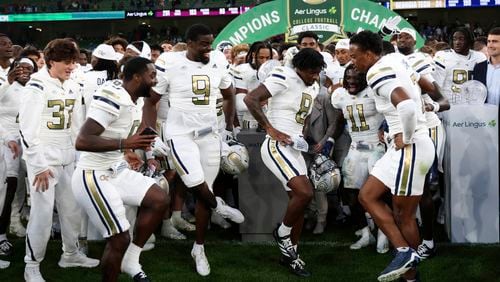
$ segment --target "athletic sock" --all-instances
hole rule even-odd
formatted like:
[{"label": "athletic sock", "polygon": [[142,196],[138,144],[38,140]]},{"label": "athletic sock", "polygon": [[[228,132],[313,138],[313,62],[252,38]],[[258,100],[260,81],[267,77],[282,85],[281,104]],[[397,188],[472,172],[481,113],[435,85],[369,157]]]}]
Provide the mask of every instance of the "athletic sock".
[{"label": "athletic sock", "polygon": [[399,252],[405,252],[409,250],[409,247],[398,247],[397,250]]},{"label": "athletic sock", "polygon": [[432,240],[423,240],[423,244],[424,244],[428,247],[432,249],[433,247],[434,249],[434,241]]},{"label": "athletic sock", "polygon": [[278,229],[278,234],[281,238],[282,237],[290,235],[292,228],[287,226],[283,223],[282,223]]}]

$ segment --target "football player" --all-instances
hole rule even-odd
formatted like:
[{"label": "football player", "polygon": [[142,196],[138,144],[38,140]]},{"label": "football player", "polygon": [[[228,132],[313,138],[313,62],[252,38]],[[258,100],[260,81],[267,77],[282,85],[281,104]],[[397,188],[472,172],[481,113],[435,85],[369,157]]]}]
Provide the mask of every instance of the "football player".
[{"label": "football player", "polygon": [[434,144],[436,152],[436,158],[425,183],[424,190],[420,204],[420,212],[422,220],[423,230],[423,242],[419,246],[417,250],[419,256],[423,259],[433,256],[436,250],[433,239],[434,207],[430,185],[438,182],[438,171],[443,173],[443,168],[442,164],[443,160],[445,139],[445,133],[444,128],[436,112],[447,111],[450,107],[448,100],[441,94],[440,89],[433,77],[434,65],[431,58],[423,53],[414,51],[416,40],[416,33],[413,29],[407,28],[403,28],[398,36],[397,43],[397,47],[400,53],[406,56],[411,66],[420,76],[419,85],[426,93],[422,93],[422,99],[425,106],[425,112],[426,124],[429,130],[429,134]]},{"label": "football player", "polygon": [[[382,40],[380,36],[370,31],[363,31],[351,37],[350,46],[352,62],[359,71],[366,72],[368,84],[374,92],[376,109],[383,114],[389,126],[389,135],[392,140],[387,151],[382,158],[376,162],[369,176],[360,191],[359,200],[364,207],[372,216],[377,224],[387,236],[397,251],[393,261],[379,274],[378,281],[390,281],[396,279],[418,264],[419,258],[415,250],[420,242],[418,230],[415,218],[416,210],[421,198],[426,175],[433,162],[435,153],[433,144],[428,134],[422,107],[420,89],[418,85],[418,73],[415,73],[405,58],[399,54],[390,54],[382,57]],[[381,199],[388,189],[392,193],[393,215]]]},{"label": "football player", "polygon": [[259,84],[259,79],[257,76],[257,72],[262,64],[271,59],[272,53],[271,45],[265,42],[257,41],[252,44],[246,58],[246,63],[238,66],[232,70],[235,83],[236,93],[236,109],[238,116],[242,116],[242,129],[257,128],[258,124],[251,114],[249,113],[243,100],[247,93],[256,88]]},{"label": "football player", "polygon": [[81,220],[81,213],[70,187],[71,177],[74,171],[75,151],[72,131],[79,128],[81,109],[81,89],[70,77],[75,67],[75,62],[78,57],[78,50],[72,41],[65,39],[55,39],[48,43],[44,51],[47,67],[32,75],[30,80],[26,85],[19,111],[19,125],[21,140],[23,147],[23,158],[26,162],[28,178],[30,186],[31,210],[27,228],[26,241],[26,254],[24,258],[26,265],[24,275],[25,281],[44,281],[39,269],[39,265],[44,258],[47,244],[50,236],[54,206],[56,203],[62,229],[63,253],[58,264],[61,268],[74,267],[96,267],[100,262],[95,259],[91,259],[78,251],[78,236]]},{"label": "football player", "polygon": [[448,99],[451,104],[460,104],[466,102],[465,97],[461,97],[461,84],[472,79],[472,75],[475,65],[484,62],[487,58],[483,53],[472,50],[473,42],[473,38],[469,30],[465,28],[459,28],[453,33],[452,42],[452,49],[437,52],[434,57],[436,68],[433,74],[437,83],[441,88],[443,93]]},{"label": "football player", "polygon": [[[349,151],[342,165],[342,172],[344,183],[344,188],[343,195],[350,204],[352,217],[361,236],[359,240],[350,246],[351,249],[359,249],[367,246],[376,240],[371,233],[365,215],[365,211],[358,201],[359,190],[367,178],[376,161],[381,158],[385,151],[385,145],[379,141],[378,132],[381,125],[384,119],[383,115],[376,110],[373,91],[368,86],[366,80],[366,74],[362,73],[355,69],[354,65],[350,64],[346,69],[343,82],[343,88],[338,88],[333,92],[331,100],[332,106],[342,113],[341,117],[338,121],[339,126],[343,125],[347,120],[347,128],[351,137],[352,141]],[[388,245],[387,238],[379,228],[377,242],[377,252],[384,253],[388,251]]]},{"label": "football player", "polygon": [[[36,63],[32,60],[26,57],[22,57],[14,60],[11,66],[11,70],[16,73],[21,70],[19,74],[6,90],[4,95],[0,96],[0,102],[2,106],[0,109],[0,124],[3,126],[10,136],[14,136],[18,140],[20,139],[19,134],[19,124],[18,113],[24,87],[30,78],[31,74],[37,71]],[[17,188],[19,175],[23,176],[25,172],[21,167],[21,163],[20,158],[14,157],[10,150],[5,150],[4,157],[6,168],[6,177],[5,181],[7,185],[4,207],[0,220],[0,253],[6,254],[10,253],[10,249],[11,245],[7,242],[6,232],[10,222],[11,216],[11,208]],[[24,237],[26,231],[20,220],[20,216],[14,216],[12,221],[10,230],[19,237]],[[21,178],[24,184],[24,177]],[[14,212],[14,214],[19,215],[19,213]]]},{"label": "football player", "polygon": [[[302,48],[294,57],[292,61],[293,68],[285,67],[276,67],[264,82],[244,98],[246,104],[249,110],[262,127],[268,133],[261,147],[261,155],[264,163],[280,181],[289,196],[289,203],[282,223],[273,231],[273,235],[279,246],[282,256],[281,262],[288,266],[295,275],[307,277],[311,274],[304,268],[305,264],[299,257],[297,247],[304,219],[304,212],[313,196],[313,189],[310,181],[307,176],[307,168],[301,152],[308,150],[306,141],[301,136],[305,122],[312,109],[313,101],[318,94],[319,90],[318,80],[319,74],[326,65],[321,54],[311,48]],[[271,98],[266,117],[261,108],[260,103]]]},{"label": "football player", "polygon": [[[159,141],[151,134],[135,134],[129,137],[129,133],[134,125],[134,113],[138,107],[136,103],[139,97],[148,97],[152,86],[157,83],[155,66],[150,60],[143,58],[132,58],[124,65],[123,82],[119,80],[109,81],[95,93],[85,122],[81,129],[76,142],[76,148],[82,152],[72,179],[73,192],[80,206],[85,210],[93,224],[108,241],[102,257],[102,281],[117,281],[121,270],[133,277],[135,281],[150,281],[139,263],[139,257],[143,246],[161,221],[166,205],[166,195],[152,178],[147,177],[129,168],[127,163],[135,163],[140,162],[136,154],[130,151],[124,155],[123,150],[144,149]],[[135,226],[135,236],[131,244],[128,228],[130,224],[125,215],[125,204],[140,207]]]},{"label": "football player", "polygon": [[204,251],[205,234],[210,214],[210,209],[239,224],[244,221],[243,215],[236,209],[229,207],[220,197],[215,197],[212,191],[212,184],[219,171],[220,159],[220,146],[221,138],[217,132],[217,121],[216,104],[218,88],[223,96],[227,131],[232,131],[234,115],[234,91],[232,85],[232,79],[227,69],[222,68],[216,61],[211,46],[214,39],[213,34],[207,26],[200,24],[195,24],[186,31],[187,52],[170,52],[162,54],[157,61],[158,78],[159,82],[153,89],[151,97],[145,100],[143,112],[143,122],[148,126],[154,127],[156,122],[156,103],[161,99],[162,95],[167,95],[170,106],[164,129],[165,136],[171,149],[171,157],[177,172],[188,189],[194,193],[197,199],[195,212],[196,222],[196,239],[191,254],[195,262],[198,274],[205,276],[210,274],[210,267]]}]

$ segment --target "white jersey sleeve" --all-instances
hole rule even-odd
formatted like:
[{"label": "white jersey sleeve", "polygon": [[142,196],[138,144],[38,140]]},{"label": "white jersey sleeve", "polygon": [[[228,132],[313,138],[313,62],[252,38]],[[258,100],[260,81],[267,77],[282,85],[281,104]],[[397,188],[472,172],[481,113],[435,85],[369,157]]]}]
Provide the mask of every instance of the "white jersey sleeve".
[{"label": "white jersey sleeve", "polygon": [[121,87],[120,81],[116,80],[106,84],[104,87],[103,87],[96,91],[94,95],[88,112],[87,117],[92,119],[99,123],[102,127],[107,128],[111,123],[117,119],[120,113],[120,97],[115,92],[113,88],[117,87]]},{"label": "white jersey sleeve", "polygon": [[273,96],[277,94],[281,93],[287,90],[288,89],[288,85],[286,79],[285,71],[283,67],[276,67],[276,68],[272,70],[267,79],[263,83],[271,95]]},{"label": "white jersey sleeve", "polygon": [[166,74],[166,65],[169,58],[170,56],[170,60],[172,60],[170,55],[169,57],[169,52],[166,52],[161,54],[158,58],[155,63],[155,67],[157,72],[157,80],[158,80],[157,84],[153,87],[153,91],[160,95],[165,95],[167,92],[169,83],[168,78]]},{"label": "white jersey sleeve", "polygon": [[23,156],[28,164],[34,169],[33,173],[36,175],[48,169],[48,163],[44,155],[42,143],[40,137],[41,120],[40,117],[48,100],[45,96],[45,92],[46,87],[42,81],[32,77],[31,80],[26,84],[25,91],[19,110],[20,134],[24,149],[23,150]]}]

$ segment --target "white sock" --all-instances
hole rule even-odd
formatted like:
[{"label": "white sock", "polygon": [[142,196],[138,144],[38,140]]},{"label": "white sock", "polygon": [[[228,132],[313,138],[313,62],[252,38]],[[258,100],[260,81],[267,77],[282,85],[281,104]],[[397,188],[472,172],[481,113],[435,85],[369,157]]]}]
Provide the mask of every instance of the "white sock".
[{"label": "white sock", "polygon": [[7,239],[7,238],[6,234],[0,234],[0,241],[8,240]]},{"label": "white sock", "polygon": [[362,237],[369,237],[370,233],[370,231],[369,226],[365,226],[365,227],[361,229],[362,233]]},{"label": "white sock", "polygon": [[139,247],[132,242],[131,242],[129,246],[126,251],[126,252],[123,259],[134,264],[139,264],[139,258],[143,248]]},{"label": "white sock", "polygon": [[172,214],[171,218],[172,217],[177,219],[181,219],[181,211],[173,211]]},{"label": "white sock", "polygon": [[399,252],[405,252],[409,250],[409,247],[398,247],[397,250]]},{"label": "white sock", "polygon": [[423,240],[423,244],[424,244],[428,247],[432,249],[433,247],[434,249],[434,241],[432,240]]},{"label": "white sock", "polygon": [[293,245],[293,247],[296,253],[298,248],[298,247],[297,243],[296,245]]},{"label": "white sock", "polygon": [[204,244],[197,244],[196,241],[193,245],[193,249],[195,252],[199,252],[204,251]]},{"label": "white sock", "polygon": [[290,235],[292,228],[287,226],[283,223],[282,223],[278,229],[278,234],[280,237],[284,237],[285,236]]}]

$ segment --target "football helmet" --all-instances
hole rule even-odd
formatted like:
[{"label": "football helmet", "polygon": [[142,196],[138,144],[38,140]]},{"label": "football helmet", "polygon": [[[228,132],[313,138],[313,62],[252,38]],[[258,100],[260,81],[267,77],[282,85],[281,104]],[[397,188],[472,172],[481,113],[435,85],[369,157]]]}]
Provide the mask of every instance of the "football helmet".
[{"label": "football helmet", "polygon": [[269,75],[274,68],[278,66],[281,66],[281,63],[277,60],[272,59],[267,61],[261,65],[257,73],[257,77],[259,81],[259,82],[263,83],[265,80]]},{"label": "football helmet", "polygon": [[337,165],[333,160],[322,154],[317,154],[314,159],[310,167],[310,178],[314,186],[315,190],[326,193],[337,190],[339,186],[341,180],[341,176],[340,171]]},{"label": "football helmet", "polygon": [[232,175],[236,175],[241,173],[247,169],[249,165],[249,154],[244,144],[243,144],[233,140],[228,143],[223,143],[223,148],[221,156],[221,169],[225,172]]}]

